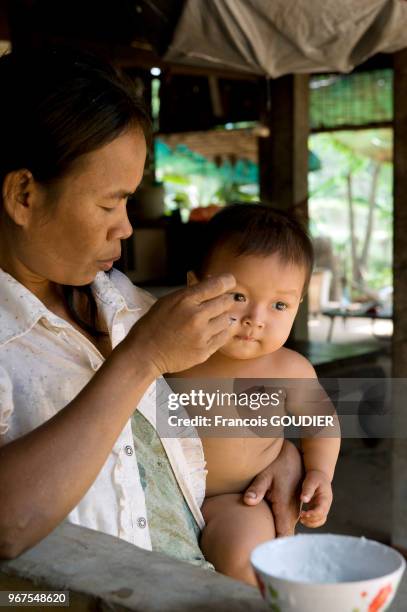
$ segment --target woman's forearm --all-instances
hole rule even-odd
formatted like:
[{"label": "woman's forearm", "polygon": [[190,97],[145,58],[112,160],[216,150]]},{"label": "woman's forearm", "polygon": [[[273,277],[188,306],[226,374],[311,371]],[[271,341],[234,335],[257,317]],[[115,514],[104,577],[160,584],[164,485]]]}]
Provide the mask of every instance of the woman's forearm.
[{"label": "woman's forearm", "polygon": [[148,387],[161,373],[179,371],[204,361],[231,337],[228,312],[234,298],[229,292],[235,285],[235,280],[230,274],[211,278],[188,290],[180,290],[162,298],[142,317],[138,320],[124,339],[77,397],[48,421],[27,435],[0,448],[0,557],[14,556],[47,535],[75,507],[97,477],[117,438]]},{"label": "woman's forearm", "polygon": [[158,375],[140,352],[139,359],[133,348],[130,361],[127,351],[119,346],[111,355],[79,395],[47,422],[26,435],[0,448],[0,557],[13,557],[34,544],[55,528],[78,503],[96,478],[113,447],[114,443],[148,387]]}]

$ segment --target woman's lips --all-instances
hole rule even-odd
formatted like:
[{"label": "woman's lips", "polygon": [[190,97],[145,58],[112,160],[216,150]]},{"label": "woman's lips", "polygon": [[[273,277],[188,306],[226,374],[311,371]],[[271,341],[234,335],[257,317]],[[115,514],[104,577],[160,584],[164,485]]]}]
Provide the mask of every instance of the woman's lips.
[{"label": "woman's lips", "polygon": [[110,269],[113,265],[113,263],[119,259],[120,259],[120,255],[116,257],[111,259],[112,260],[102,260],[98,261],[98,264],[101,269],[105,271]]},{"label": "woman's lips", "polygon": [[104,271],[106,271],[112,268],[114,261],[115,260],[111,260],[109,261],[102,261],[98,262],[99,268]]}]

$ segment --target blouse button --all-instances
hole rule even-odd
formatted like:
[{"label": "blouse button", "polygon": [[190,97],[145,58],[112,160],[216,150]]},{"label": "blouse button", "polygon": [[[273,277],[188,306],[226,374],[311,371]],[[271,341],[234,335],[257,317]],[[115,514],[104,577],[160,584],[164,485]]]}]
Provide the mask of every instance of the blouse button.
[{"label": "blouse button", "polygon": [[133,449],[130,445],[126,445],[124,451],[125,449],[125,453],[129,456],[133,455]]},{"label": "blouse button", "polygon": [[144,529],[146,527],[147,523],[146,518],[142,517],[138,517],[140,518],[137,518],[137,524],[140,529]]}]

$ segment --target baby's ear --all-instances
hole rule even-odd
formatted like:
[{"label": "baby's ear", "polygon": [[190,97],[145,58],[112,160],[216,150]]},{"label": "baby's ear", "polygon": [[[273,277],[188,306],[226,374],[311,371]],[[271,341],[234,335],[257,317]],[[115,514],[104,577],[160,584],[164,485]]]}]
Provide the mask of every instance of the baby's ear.
[{"label": "baby's ear", "polygon": [[187,286],[190,287],[198,283],[199,282],[194,271],[191,270],[187,272]]}]

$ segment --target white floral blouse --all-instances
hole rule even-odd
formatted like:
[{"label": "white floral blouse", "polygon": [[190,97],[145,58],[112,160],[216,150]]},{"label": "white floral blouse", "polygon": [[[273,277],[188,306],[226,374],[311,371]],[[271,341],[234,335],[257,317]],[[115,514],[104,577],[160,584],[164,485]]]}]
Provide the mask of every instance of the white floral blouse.
[{"label": "white floral blouse", "polygon": [[[51,418],[74,398],[89,381],[104,361],[103,356],[89,340],[66,321],[51,312],[27,289],[12,277],[0,269],[0,445],[22,436]],[[71,522],[119,537],[143,548],[151,550],[151,541],[144,493],[140,478],[130,420],[120,434],[95,482],[66,519]],[[154,300],[149,294],[133,286],[129,279],[116,269],[108,275],[100,271],[91,285],[98,309],[107,324],[113,348],[124,338],[132,326],[148,309]],[[204,497],[206,472],[202,446],[198,437],[184,438],[163,438],[162,443],[182,493],[199,527],[203,529],[204,523],[200,508]],[[154,426],[156,420],[155,383],[153,383],[142,398],[138,408],[145,418]]]}]

